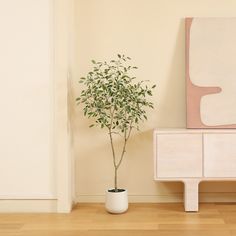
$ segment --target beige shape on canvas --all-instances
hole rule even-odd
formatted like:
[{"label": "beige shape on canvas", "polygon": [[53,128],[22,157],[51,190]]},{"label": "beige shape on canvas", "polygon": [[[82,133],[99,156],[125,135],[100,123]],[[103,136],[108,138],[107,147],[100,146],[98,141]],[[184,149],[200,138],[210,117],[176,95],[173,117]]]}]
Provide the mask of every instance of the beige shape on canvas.
[{"label": "beige shape on canvas", "polygon": [[206,88],[216,88],[215,92],[210,94],[203,94],[200,100],[200,114],[201,122],[207,127],[228,126],[236,124],[236,45],[236,18],[194,18],[191,22],[189,34],[189,43],[188,60],[189,58],[188,67],[189,79],[191,80],[192,84],[203,89]]}]

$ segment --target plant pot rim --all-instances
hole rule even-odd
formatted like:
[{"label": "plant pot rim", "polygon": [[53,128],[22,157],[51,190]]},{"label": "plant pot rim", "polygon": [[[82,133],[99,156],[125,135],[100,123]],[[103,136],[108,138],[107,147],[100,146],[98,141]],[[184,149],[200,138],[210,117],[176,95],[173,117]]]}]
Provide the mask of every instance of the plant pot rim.
[{"label": "plant pot rim", "polygon": [[114,194],[112,193],[117,194],[119,194],[127,192],[127,189],[120,188],[117,190],[123,190],[121,191],[116,192],[110,190],[114,190],[114,188],[110,188],[105,191],[108,193]]}]

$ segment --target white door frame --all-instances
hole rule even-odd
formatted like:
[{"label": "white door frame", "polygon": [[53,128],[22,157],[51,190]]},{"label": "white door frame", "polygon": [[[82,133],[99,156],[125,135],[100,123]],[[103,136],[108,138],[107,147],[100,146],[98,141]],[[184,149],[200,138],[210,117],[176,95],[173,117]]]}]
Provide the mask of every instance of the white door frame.
[{"label": "white door frame", "polygon": [[74,188],[72,186],[73,182],[72,171],[72,158],[70,152],[70,131],[69,126],[68,103],[68,84],[70,64],[70,49],[71,51],[70,39],[73,28],[73,8],[74,0],[52,0],[53,4],[54,26],[54,82],[54,94],[55,98],[54,109],[55,114],[54,121],[55,124],[54,129],[54,140],[57,174],[57,212],[70,212],[73,204],[73,194],[72,192]]}]

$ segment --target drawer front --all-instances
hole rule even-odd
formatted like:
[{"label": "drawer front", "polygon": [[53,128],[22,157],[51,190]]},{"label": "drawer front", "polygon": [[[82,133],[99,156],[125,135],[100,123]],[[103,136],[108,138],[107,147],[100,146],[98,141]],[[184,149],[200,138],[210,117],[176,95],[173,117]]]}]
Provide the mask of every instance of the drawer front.
[{"label": "drawer front", "polygon": [[236,177],[236,134],[204,134],[204,176],[207,177]]},{"label": "drawer front", "polygon": [[185,177],[202,177],[202,134],[157,134],[157,148],[156,152],[157,156],[156,167],[156,174],[157,178]]}]

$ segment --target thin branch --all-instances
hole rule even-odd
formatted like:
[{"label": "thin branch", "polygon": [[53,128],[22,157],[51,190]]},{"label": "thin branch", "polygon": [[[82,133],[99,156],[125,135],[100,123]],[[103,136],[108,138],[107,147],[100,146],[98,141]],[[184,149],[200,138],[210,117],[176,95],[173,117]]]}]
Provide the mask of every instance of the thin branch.
[{"label": "thin branch", "polygon": [[122,151],[120,160],[117,165],[117,170],[121,164],[122,161],[126,150],[126,145],[127,141],[126,136],[126,129],[125,132],[124,139],[123,150]]},{"label": "thin branch", "polygon": [[115,169],[117,168],[116,161],[114,146],[113,142],[112,131],[111,132],[112,126],[114,115],[115,108],[112,112],[110,108],[111,123],[109,129],[108,127],[109,131],[109,134],[112,151],[113,159],[113,164]]},{"label": "thin branch", "polygon": [[109,134],[111,146],[113,158],[113,164],[115,168],[117,168],[116,164],[115,153],[113,141],[112,134],[109,130]]},{"label": "thin branch", "polygon": [[120,160],[117,165],[117,169],[118,169],[122,162],[124,155],[126,151],[126,148],[127,142],[129,138],[133,127],[132,126],[132,121],[129,128],[128,136],[125,135],[127,134],[125,129],[124,140],[123,150],[122,151]]},{"label": "thin branch", "polygon": [[111,131],[111,134],[116,134],[122,137],[124,137],[118,132]]},{"label": "thin branch", "polygon": [[130,137],[133,126],[132,127],[133,122],[131,122],[130,125],[129,134],[128,132],[127,142],[129,138]]}]

